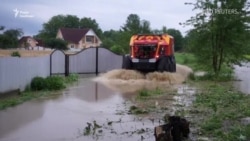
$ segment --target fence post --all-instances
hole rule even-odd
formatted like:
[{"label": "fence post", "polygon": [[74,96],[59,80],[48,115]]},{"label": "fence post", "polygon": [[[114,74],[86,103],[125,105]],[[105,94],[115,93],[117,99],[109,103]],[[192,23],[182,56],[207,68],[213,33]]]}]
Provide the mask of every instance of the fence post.
[{"label": "fence post", "polygon": [[96,72],[95,72],[97,76],[98,74],[99,69],[98,71],[99,63],[98,59],[99,53],[98,48],[100,47],[96,47]]},{"label": "fence post", "polygon": [[65,76],[69,76],[69,55],[66,55],[65,53]]},{"label": "fence post", "polygon": [[52,56],[54,52],[53,51],[50,55],[50,77],[52,74]]}]

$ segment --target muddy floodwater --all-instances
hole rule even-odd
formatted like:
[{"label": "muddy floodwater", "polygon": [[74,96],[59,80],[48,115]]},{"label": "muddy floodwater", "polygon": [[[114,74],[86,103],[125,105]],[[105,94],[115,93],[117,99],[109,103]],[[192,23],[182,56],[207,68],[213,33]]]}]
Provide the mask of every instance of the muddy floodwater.
[{"label": "muddy floodwater", "polygon": [[[173,114],[178,110],[189,107],[194,99],[195,90],[186,85],[180,83],[186,80],[177,75],[172,75],[152,74],[146,77],[139,74],[130,73],[132,76],[138,78],[135,80],[130,80],[130,78],[114,79],[111,81],[106,81],[112,77],[122,76],[120,75],[125,73],[123,72],[119,74],[115,73],[106,75],[107,79],[103,79],[103,75],[97,78],[95,77],[82,77],[77,83],[63,91],[55,95],[47,97],[44,97],[24,103],[15,107],[0,111],[0,141],[98,141],[152,141],[155,139],[153,133],[154,127],[163,124],[162,115],[167,114],[160,109],[166,108],[169,114]],[[178,94],[171,94],[166,96],[164,100],[155,99],[152,105],[160,107],[158,111],[150,114],[144,114],[140,115],[130,114],[129,110],[132,105],[135,105],[134,101],[137,94],[136,91],[145,88],[151,89],[149,88],[157,88],[159,87],[167,89],[174,88],[174,91]],[[186,75],[186,73],[182,73],[182,75]]]},{"label": "muddy floodwater", "polygon": [[235,83],[235,87],[242,92],[246,94],[250,94],[250,63],[243,63],[242,66],[237,66],[233,67],[236,69],[234,69],[235,73],[235,76],[237,80]]}]

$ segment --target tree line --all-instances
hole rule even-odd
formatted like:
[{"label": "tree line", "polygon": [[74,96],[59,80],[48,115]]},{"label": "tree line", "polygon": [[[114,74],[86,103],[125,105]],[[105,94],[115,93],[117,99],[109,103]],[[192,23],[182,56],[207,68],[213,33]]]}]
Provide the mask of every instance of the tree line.
[{"label": "tree line", "polygon": [[204,69],[209,70],[213,72],[215,76],[225,72],[224,68],[227,68],[224,66],[231,66],[235,64],[241,64],[245,59],[244,55],[250,54],[250,10],[249,12],[250,2],[247,0],[198,0],[193,3],[186,3],[186,5],[192,6],[194,10],[198,11],[198,13],[185,22],[184,25],[191,25],[194,27],[188,33],[186,37],[187,41],[188,50],[193,53],[196,57],[199,63]]},{"label": "tree line", "polygon": [[[52,48],[63,49],[67,49],[66,42],[59,39],[55,39],[57,33],[59,28],[63,27],[68,28],[92,28],[97,35],[102,41],[102,46],[120,54],[128,53],[130,37],[134,34],[158,34],[167,33],[171,35],[175,38],[175,46],[177,51],[183,49],[183,37],[180,31],[172,28],[168,29],[164,26],[160,29],[152,29],[150,26],[150,22],[146,20],[141,20],[137,14],[130,14],[124,24],[120,29],[116,30],[110,29],[112,30],[104,31],[102,30],[96,20],[89,17],[85,17],[81,19],[74,15],[58,15],[54,16],[47,22],[43,24],[43,28],[39,32],[39,33],[33,37],[37,39],[42,39],[45,45]],[[3,42],[0,36],[0,42],[1,44],[0,48],[4,48],[17,47],[17,39],[24,33],[18,29],[10,29],[14,31],[19,31],[17,36],[15,36],[15,40],[11,40],[15,43],[14,44]],[[11,38],[6,38],[9,39]]]},{"label": "tree line", "polygon": [[[239,64],[245,60],[244,55],[250,53],[250,10],[249,12],[250,2],[247,0],[197,0],[193,3],[184,3],[187,5],[192,6],[194,10],[199,11],[182,25],[184,26],[191,25],[192,29],[188,31],[188,33],[184,38],[178,29],[169,28],[169,29],[164,26],[160,29],[152,29],[149,21],[142,19],[136,14],[130,14],[120,29],[116,30],[102,31],[102,30],[96,20],[88,17],[81,18],[81,19],[73,15],[57,15],[51,18],[48,22],[43,24],[43,27],[35,37],[46,41],[46,44],[54,48],[60,47],[66,43],[58,39],[55,39],[58,29],[62,27],[73,28],[92,28],[102,41],[103,42],[102,46],[108,48],[117,53],[124,54],[129,52],[129,39],[134,34],[148,34],[152,33],[157,34],[167,33],[171,35],[175,38],[175,51],[184,51],[193,53],[201,66],[206,70],[211,71],[216,75],[218,75],[223,72],[224,66],[230,66],[233,64]],[[0,30],[4,32],[0,36],[0,48],[7,48],[16,47],[18,37],[22,36],[22,31],[19,29],[13,29],[5,30],[1,25]],[[60,46],[57,45],[61,42]]]}]

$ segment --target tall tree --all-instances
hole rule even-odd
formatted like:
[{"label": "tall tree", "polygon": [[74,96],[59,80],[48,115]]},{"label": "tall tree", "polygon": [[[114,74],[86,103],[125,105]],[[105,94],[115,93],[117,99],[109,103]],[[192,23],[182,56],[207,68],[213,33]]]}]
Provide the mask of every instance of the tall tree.
[{"label": "tall tree", "polygon": [[136,14],[130,14],[127,18],[126,22],[124,26],[122,28],[123,31],[128,32],[132,34],[138,34],[142,31],[140,30],[141,28],[141,24],[140,17]]},{"label": "tall tree", "polygon": [[43,28],[39,33],[37,36],[39,38],[46,39],[55,38],[59,28],[63,27],[72,28],[79,28],[79,18],[77,16],[71,15],[56,15],[58,16],[53,16],[48,22],[43,24]]},{"label": "tall tree", "polygon": [[11,29],[4,31],[4,33],[3,34],[8,37],[14,39],[19,40],[17,39],[23,35],[23,31],[20,29]]},{"label": "tall tree", "polygon": [[166,34],[167,32],[167,28],[168,27],[164,26],[160,29],[155,29],[151,32],[154,34]]},{"label": "tall tree", "polygon": [[57,16],[53,16],[48,22],[43,24],[43,29],[38,33],[40,34],[36,35],[36,38],[40,38],[44,40],[49,40],[47,39],[55,38],[59,28],[65,27],[68,28],[92,28],[97,35],[101,38],[102,36],[102,31],[99,26],[95,19],[87,18],[86,17],[81,19],[74,15],[55,15]]},{"label": "tall tree", "polygon": [[148,34],[152,33],[150,26],[150,22],[146,20],[142,20],[141,23],[141,28],[140,26],[141,30],[140,28],[141,31],[139,31],[143,34]]},{"label": "tall tree", "polygon": [[5,27],[4,26],[0,26],[0,32],[2,29],[3,31]]},{"label": "tall tree", "polygon": [[[111,49],[111,47],[117,44],[118,44],[119,40],[118,39],[119,34],[120,36],[120,32],[118,31],[112,30],[108,30],[110,31],[106,31],[103,33],[103,37],[104,37],[102,41],[102,46],[106,48]],[[115,51],[118,53],[121,53],[119,52]]]},{"label": "tall tree", "polygon": [[185,3],[194,6],[194,10],[202,11],[196,14],[196,16],[190,18],[184,25],[193,25],[194,29],[191,31],[193,36],[192,41],[191,40],[192,45],[191,49],[194,53],[200,62],[209,68],[213,68],[212,69],[217,76],[221,71],[222,66],[224,63],[229,64],[235,63],[239,63],[243,60],[243,55],[249,50],[246,45],[247,45],[249,37],[249,13],[247,4],[247,0],[197,0],[196,3]]},{"label": "tall tree", "polygon": [[5,31],[4,30],[3,34],[0,34],[0,48],[17,48],[18,44],[18,38],[22,36],[23,35],[23,31],[20,29],[9,29]]},{"label": "tall tree", "polygon": [[164,27],[163,25],[162,30],[163,35],[164,33],[168,33],[167,27],[165,25]]},{"label": "tall tree", "polygon": [[183,37],[180,31],[176,29],[170,28],[169,30],[168,28],[166,32],[170,35],[174,37],[175,45],[175,51],[179,51],[183,49]]},{"label": "tall tree", "polygon": [[102,31],[95,19],[91,19],[89,16],[89,18],[85,17],[81,19],[79,25],[80,28],[92,28],[97,35],[101,38],[102,36]]}]

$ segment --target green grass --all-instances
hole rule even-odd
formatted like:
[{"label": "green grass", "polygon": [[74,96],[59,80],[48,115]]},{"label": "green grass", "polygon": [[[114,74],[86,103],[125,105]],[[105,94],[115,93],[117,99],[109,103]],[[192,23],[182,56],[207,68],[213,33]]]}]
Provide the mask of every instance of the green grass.
[{"label": "green grass", "polygon": [[249,61],[250,61],[250,55],[244,55],[245,58]]},{"label": "green grass", "polygon": [[241,118],[250,117],[250,96],[241,93],[233,89],[232,88],[230,83],[219,83],[215,84],[215,82],[200,82],[203,88],[200,93],[196,95],[196,100],[193,105],[198,109],[203,109],[203,112],[197,114],[196,116],[203,116],[203,121],[197,121],[202,130],[202,134],[212,137],[219,141],[221,140],[232,141],[240,140],[245,141],[250,140],[250,125],[244,125],[240,122]]},{"label": "green grass", "polygon": [[49,95],[53,92],[45,91],[35,91],[37,92],[31,91],[26,91],[24,92],[20,93],[22,94],[10,96],[3,98],[0,99],[0,110],[6,109],[6,108],[10,107],[15,106],[29,100],[37,98],[43,96]]},{"label": "green grass", "polygon": [[190,53],[175,53],[175,58],[177,63],[180,64],[185,65],[190,67],[194,70],[198,70],[201,69],[198,65],[196,59],[194,55]]},{"label": "green grass", "polygon": [[[50,90],[33,91],[28,87],[25,91],[17,95],[7,96],[3,98],[0,98],[0,110],[6,109],[6,108],[10,107],[15,106],[24,102],[30,100],[44,96],[47,96],[52,95],[60,91],[56,90],[58,91],[53,90],[49,91]],[[62,79],[63,82],[61,82],[66,84],[64,85],[68,85],[72,83],[77,81],[79,77],[77,74],[72,74],[67,77],[61,77],[65,79]]]},{"label": "green grass", "polygon": [[139,91],[138,98],[145,98],[156,95],[160,95],[164,93],[163,92],[161,89],[157,88],[152,90],[143,89]]}]

